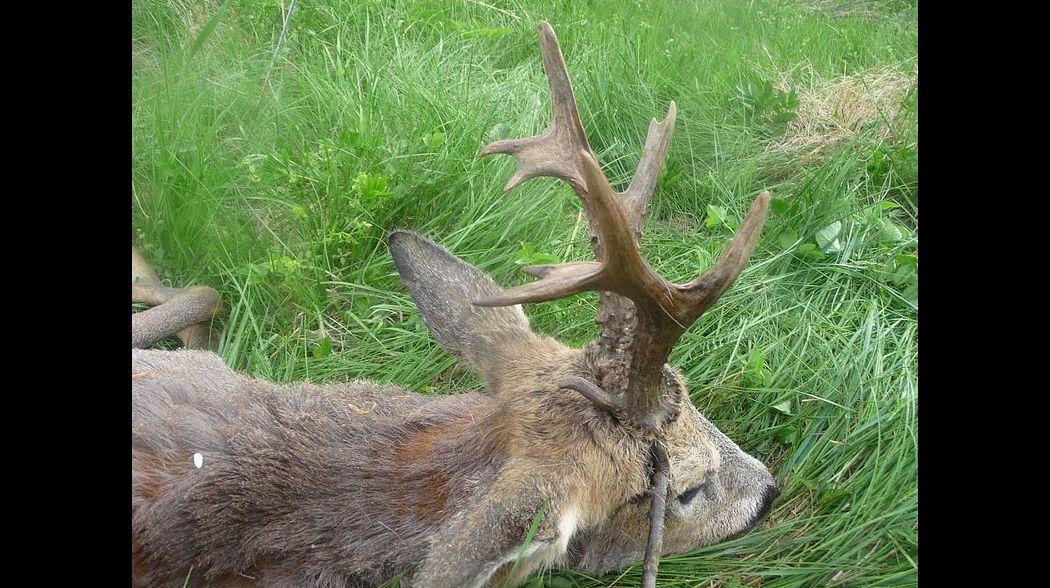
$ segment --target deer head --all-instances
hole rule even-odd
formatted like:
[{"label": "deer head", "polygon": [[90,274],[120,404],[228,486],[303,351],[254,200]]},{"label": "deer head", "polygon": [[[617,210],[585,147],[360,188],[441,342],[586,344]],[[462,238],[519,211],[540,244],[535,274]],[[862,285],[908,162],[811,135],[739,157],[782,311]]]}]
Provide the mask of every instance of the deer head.
[{"label": "deer head", "polygon": [[[530,402],[538,396],[561,397],[576,391],[590,406],[573,406],[571,426],[600,431],[605,454],[577,467],[594,470],[584,474],[604,496],[591,495],[562,515],[560,525],[574,530],[566,544],[569,566],[595,572],[606,571],[646,557],[646,585],[653,585],[658,555],[684,552],[750,529],[769,508],[777,492],[769,471],[708,422],[690,402],[682,374],[665,363],[679,338],[732,284],[744,268],[761,232],[769,201],[768,191],[759,195],[726,251],[711,268],[687,284],[672,284],[656,273],[639,253],[643,223],[675,123],[676,107],[673,101],[663,122],[652,121],[638,170],[625,192],[615,192],[602,172],[585,136],[557,37],[548,22],[539,23],[540,44],[552,98],[552,124],[541,136],[492,142],[480,155],[508,154],[518,158],[519,166],[504,188],[506,192],[530,178],[547,175],[567,182],[582,202],[590,225],[592,246],[598,261],[525,267],[524,271],[540,280],[507,290],[497,289],[490,279],[438,246],[414,234],[396,232],[388,240],[398,268],[431,331],[445,349],[477,368],[485,377],[492,393],[512,406]],[[580,351],[571,350],[531,332],[519,305],[553,300],[586,291],[600,291],[598,319],[600,338]],[[552,415],[543,418],[524,408],[510,412],[549,420],[550,431],[567,425]],[[591,525],[576,533],[584,519]],[[647,471],[655,471],[651,488]]]},{"label": "deer head", "polygon": [[[664,121],[652,123],[637,173],[626,191],[617,194],[610,186],[587,143],[556,36],[547,22],[539,23],[539,37],[553,102],[552,126],[541,136],[492,143],[480,155],[513,154],[521,163],[505,189],[537,176],[552,176],[568,182],[585,207],[597,261],[525,268],[540,280],[504,291],[488,276],[435,243],[411,231],[395,230],[387,239],[396,267],[431,333],[444,349],[480,373],[490,393],[427,397],[359,381],[346,387],[300,385],[287,389],[234,374],[215,356],[193,352],[133,351],[133,559],[138,580],[147,585],[181,585],[191,562],[209,584],[246,582],[246,578],[272,585],[379,585],[399,572],[410,587],[484,586],[518,582],[540,567],[556,565],[599,574],[645,559],[644,585],[653,586],[658,558],[712,544],[752,528],[768,510],[777,492],[770,472],[703,417],[691,403],[683,375],[665,363],[677,339],[738,277],[758,240],[768,204],[768,193],[760,194],[725,252],[711,268],[687,284],[669,284],[638,253],[643,223],[676,118],[673,102]],[[133,298],[164,305],[133,318],[133,346],[144,345],[183,327],[214,315],[215,291],[163,289],[133,249],[133,271],[150,283],[133,285]],[[552,300],[586,291],[599,291],[600,338],[579,350],[532,331],[520,304]]]}]

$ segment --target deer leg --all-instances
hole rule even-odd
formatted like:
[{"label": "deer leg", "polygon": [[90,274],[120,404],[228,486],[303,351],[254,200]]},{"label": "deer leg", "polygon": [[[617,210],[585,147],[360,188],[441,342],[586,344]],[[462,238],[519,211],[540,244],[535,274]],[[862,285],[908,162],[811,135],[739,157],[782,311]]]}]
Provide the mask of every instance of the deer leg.
[{"label": "deer leg", "polygon": [[161,285],[156,274],[142,255],[132,246],[132,301],[154,305],[155,307],[132,315],[132,348],[145,348],[176,333],[186,348],[203,348],[217,350],[219,337],[211,331],[210,322],[221,310],[221,302],[218,292],[208,286],[193,286],[186,288],[172,288]]},{"label": "deer leg", "polygon": [[523,549],[523,544],[533,519],[539,516],[544,499],[531,484],[520,482],[493,489],[477,503],[470,506],[446,527],[438,531],[429,554],[408,584],[413,588],[475,587],[488,586],[517,585],[534,570],[563,557],[569,537],[575,529],[575,517],[571,517],[562,534],[560,520],[567,517],[546,511],[528,548]]}]

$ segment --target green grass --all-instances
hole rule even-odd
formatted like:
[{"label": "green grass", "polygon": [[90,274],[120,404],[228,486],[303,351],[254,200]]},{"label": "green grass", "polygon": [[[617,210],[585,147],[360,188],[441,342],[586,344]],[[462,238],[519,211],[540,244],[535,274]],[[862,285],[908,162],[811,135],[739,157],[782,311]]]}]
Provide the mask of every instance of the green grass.
[{"label": "green grass", "polygon": [[[654,199],[643,250],[656,269],[677,282],[689,279],[715,260],[757,192],[769,188],[777,200],[750,265],[732,289],[686,334],[670,361],[688,375],[697,407],[746,450],[769,464],[783,490],[766,524],[739,539],[661,562],[660,586],[913,586],[917,581],[917,34],[916,3],[779,2],[487,1],[298,2],[281,47],[274,53],[284,20],[281,2],[232,0],[218,19],[221,1],[145,0],[133,4],[132,38],[133,225],[143,251],[170,285],[208,284],[221,291],[227,306],[221,355],[237,370],[278,381],[373,379],[428,393],[480,388],[480,381],[437,348],[400,283],[382,238],[393,227],[422,231],[507,285],[522,283],[516,260],[530,251],[567,260],[590,259],[585,221],[569,188],[553,180],[533,180],[505,195],[500,190],[515,165],[511,158],[475,158],[489,140],[537,133],[547,126],[549,100],[536,40],[536,21],[548,19],[559,35],[590,142],[614,186],[624,186],[638,161],[650,117],[662,118],[672,98],[680,109],[665,171]],[[777,113],[803,113],[837,79],[860,80],[875,71],[907,80],[897,108],[878,111],[878,120],[813,150],[791,142],[793,129],[775,121]],[[578,346],[596,335],[594,294],[527,307],[535,328]],[[542,585],[637,586],[642,572],[640,565],[602,579],[551,571],[536,581]],[[798,109],[776,100],[796,89]]]}]

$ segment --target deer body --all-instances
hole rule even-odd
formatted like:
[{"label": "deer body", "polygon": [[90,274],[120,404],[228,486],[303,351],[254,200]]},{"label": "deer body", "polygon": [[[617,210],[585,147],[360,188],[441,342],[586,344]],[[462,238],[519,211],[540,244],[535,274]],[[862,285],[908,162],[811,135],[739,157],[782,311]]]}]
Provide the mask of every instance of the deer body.
[{"label": "deer body", "polygon": [[[438,339],[485,374],[493,395],[425,396],[361,381],[345,386],[282,386],[238,375],[211,352],[133,350],[133,513],[151,544],[136,546],[141,553],[165,554],[174,561],[216,562],[199,573],[209,585],[221,579],[243,580],[239,573],[279,585],[304,585],[331,574],[321,585],[377,585],[417,565],[444,528],[453,544],[506,528],[509,536],[491,538],[508,546],[507,551],[476,564],[487,579],[521,543],[520,526],[529,523],[547,499],[551,502],[531,556],[517,566],[520,577],[540,565],[565,565],[570,537],[580,528],[645,490],[646,445],[634,440],[580,396],[548,387],[566,375],[587,373],[585,354],[530,331],[519,309],[486,309],[443,302],[435,311],[458,327],[474,323],[503,324],[505,329],[482,338],[450,328]],[[401,233],[404,264],[421,264],[426,255],[463,271],[462,281],[445,281],[446,291],[427,291],[428,300],[464,300],[465,290],[499,291],[491,280],[437,246],[408,232]],[[168,576],[142,578],[145,585],[182,582],[189,568],[169,570]],[[461,555],[433,565],[447,564],[449,575],[462,567]],[[429,585],[471,585],[468,578],[455,577]],[[488,503],[495,512],[479,513],[477,508]],[[193,464],[194,453],[202,454],[202,468]]]},{"label": "deer body", "polygon": [[[541,22],[540,35],[555,102],[555,127],[540,138],[496,143],[482,153],[515,153],[523,165],[508,186],[544,171],[567,180],[585,202],[601,261],[531,269],[542,280],[509,290],[437,244],[411,231],[394,231],[387,239],[396,266],[430,331],[445,350],[482,374],[488,392],[429,397],[361,380],[344,386],[301,384],[282,386],[237,374],[207,351],[132,351],[132,515],[134,584],[147,586],[207,585],[312,586],[379,586],[399,577],[403,587],[513,586],[538,568],[555,566],[601,574],[648,557],[688,551],[748,530],[768,509],[776,491],[769,471],[706,420],[690,402],[683,376],[664,362],[677,337],[740,273],[760,230],[768,195],[761,195],[721,261],[687,286],[667,285],[636,253],[641,221],[673,123],[674,105],[666,123],[654,123],[638,175],[625,195],[613,195],[582,137],[568,80],[552,29]],[[602,290],[603,337],[579,350],[532,331],[519,303],[552,299],[584,290]],[[192,289],[185,291],[133,283],[133,298],[161,304],[133,324],[133,347],[173,329],[184,312],[197,321],[210,314]],[[573,126],[577,148],[558,169],[541,159],[551,156],[528,142],[558,136],[558,124]],[[668,487],[666,508],[652,509],[665,497],[649,487]],[[527,549],[521,550],[531,524],[539,525]],[[144,273],[133,249],[133,277]],[[138,325],[148,323],[150,337],[139,336]],[[652,536],[649,517],[660,522]]]},{"label": "deer body", "polygon": [[[471,497],[495,478],[504,457],[498,453],[499,437],[485,434],[488,409],[484,395],[470,394],[431,398],[361,381],[345,387],[300,385],[286,388],[243,377],[229,370],[215,354],[198,351],[134,351],[133,356],[133,508],[135,541],[142,586],[179,585],[190,570],[182,562],[196,562],[198,579],[209,585],[243,582],[248,575],[264,585],[376,585],[410,569],[429,548],[427,541],[448,517],[453,506]],[[201,454],[201,467],[197,469],[191,456]]]}]

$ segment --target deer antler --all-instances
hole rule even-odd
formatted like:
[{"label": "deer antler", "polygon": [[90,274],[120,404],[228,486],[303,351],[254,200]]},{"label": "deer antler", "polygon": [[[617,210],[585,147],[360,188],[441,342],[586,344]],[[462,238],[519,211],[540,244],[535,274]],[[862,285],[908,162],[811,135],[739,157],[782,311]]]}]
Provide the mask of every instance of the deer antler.
[{"label": "deer antler", "polygon": [[145,348],[176,333],[186,348],[197,348],[218,351],[219,333],[211,331],[210,322],[222,309],[221,299],[217,291],[207,286],[193,286],[186,288],[172,288],[162,286],[156,272],[133,244],[132,249],[132,301],[154,305],[150,309],[132,314],[132,348]]},{"label": "deer antler", "polygon": [[553,300],[588,290],[602,291],[598,321],[603,330],[598,344],[624,358],[619,374],[603,382],[606,394],[600,395],[578,382],[567,382],[563,387],[579,391],[601,407],[621,410],[643,433],[656,434],[678,414],[675,400],[662,393],[663,368],[675,343],[690,325],[734,282],[746,264],[762,230],[769,201],[768,191],[759,195],[726,251],[708,271],[685,285],[671,284],[654,271],[639,253],[642,223],[663,162],[676,117],[676,105],[672,101],[664,122],[652,121],[641,161],[627,191],[614,193],[593,154],[580,121],[571,84],[556,36],[548,22],[539,22],[540,43],[552,98],[552,126],[543,134],[529,138],[498,141],[483,148],[481,156],[499,153],[514,155],[521,163],[505,187],[506,191],[532,177],[549,176],[566,180],[581,200],[591,227],[593,248],[599,261],[526,267],[524,271],[541,279],[474,302],[480,306],[501,306]]}]

